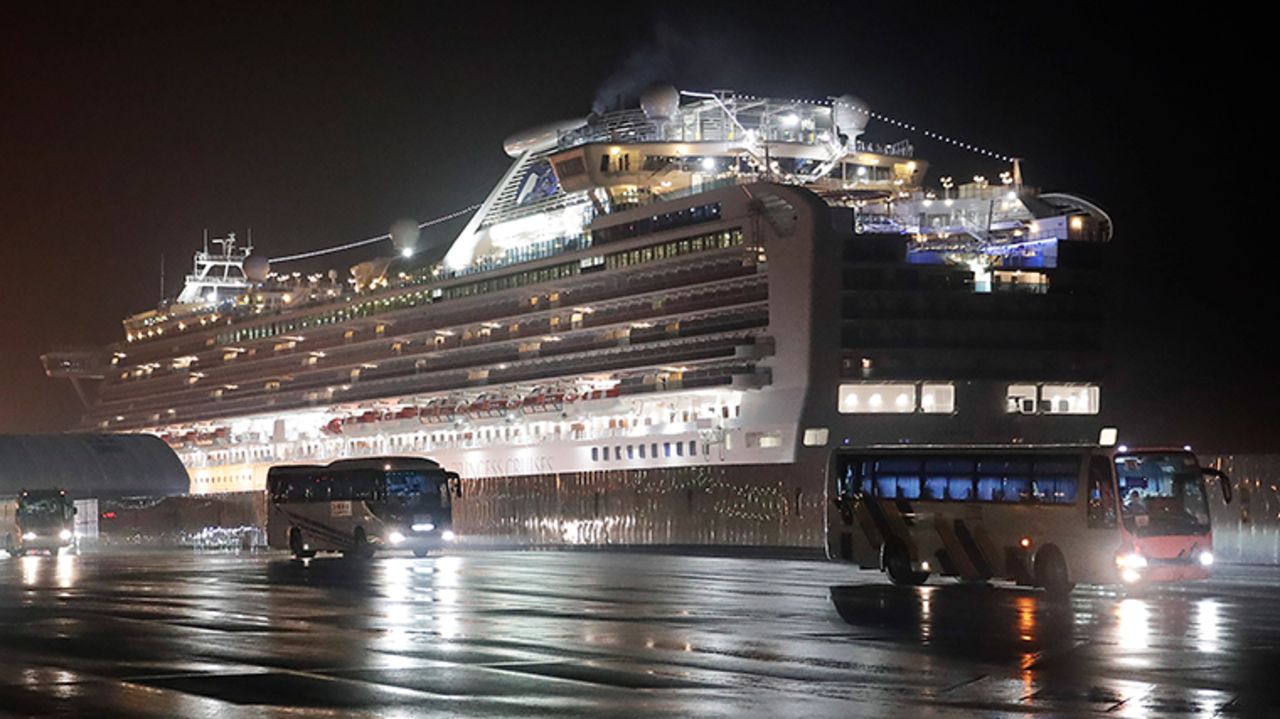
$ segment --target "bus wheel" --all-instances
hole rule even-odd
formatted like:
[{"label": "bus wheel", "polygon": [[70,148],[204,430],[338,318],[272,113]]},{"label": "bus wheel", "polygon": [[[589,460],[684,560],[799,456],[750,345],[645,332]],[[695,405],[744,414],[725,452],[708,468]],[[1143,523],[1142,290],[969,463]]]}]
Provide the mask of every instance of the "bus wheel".
[{"label": "bus wheel", "polygon": [[1042,587],[1049,596],[1058,598],[1068,596],[1075,586],[1070,580],[1066,562],[1060,550],[1055,545],[1048,545],[1040,550],[1036,556],[1034,572],[1036,585]]},{"label": "bus wheel", "polygon": [[356,527],[353,532],[353,548],[349,556],[357,558],[366,558],[372,556],[373,550],[368,541],[366,530],[362,527]]},{"label": "bus wheel", "polygon": [[893,584],[901,586],[919,586],[924,584],[930,575],[926,572],[917,572],[912,569],[910,558],[905,546],[896,542],[885,544],[882,548],[881,564]]},{"label": "bus wheel", "polygon": [[291,552],[295,558],[301,559],[305,557],[301,529],[295,526],[290,528],[288,536],[288,545]]}]

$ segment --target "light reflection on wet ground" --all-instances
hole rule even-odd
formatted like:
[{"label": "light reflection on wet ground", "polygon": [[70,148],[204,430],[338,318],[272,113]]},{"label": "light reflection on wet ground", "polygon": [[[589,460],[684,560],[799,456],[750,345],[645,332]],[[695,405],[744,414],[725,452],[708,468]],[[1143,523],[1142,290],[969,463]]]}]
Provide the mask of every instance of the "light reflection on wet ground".
[{"label": "light reflection on wet ground", "polygon": [[909,590],[889,586],[878,575],[820,562],[565,552],[381,558],[367,563],[320,559],[304,565],[277,555],[148,554],[10,558],[0,555],[0,714],[81,716],[372,716],[415,717],[446,713],[485,716],[1003,716],[1104,713],[1116,716],[1252,716],[1280,713],[1273,670],[1280,658],[1280,568],[1221,567],[1216,580],[1129,596],[1085,587],[1068,602],[1050,602],[1036,592],[951,584]]}]

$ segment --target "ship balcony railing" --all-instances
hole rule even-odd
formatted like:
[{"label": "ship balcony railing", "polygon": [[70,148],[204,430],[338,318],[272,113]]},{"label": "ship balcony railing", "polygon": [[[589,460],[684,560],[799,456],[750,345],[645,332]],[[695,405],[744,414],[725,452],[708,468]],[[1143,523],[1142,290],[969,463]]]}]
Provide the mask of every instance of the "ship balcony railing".
[{"label": "ship balcony railing", "polygon": [[[633,296],[640,293],[655,292],[693,284],[704,285],[735,277],[758,274],[754,265],[742,265],[732,253],[729,257],[707,258],[709,262],[686,267],[672,267],[672,272],[655,273],[647,272],[637,276],[625,277],[618,283],[603,283],[598,290],[583,289],[565,293],[558,309]],[[394,322],[392,336],[399,337],[445,329],[457,330],[459,326],[500,319],[506,324],[519,321],[519,315],[529,306],[513,297],[470,310],[451,314],[421,312],[421,306],[396,310],[400,313],[420,312],[421,318],[405,318],[388,315],[383,321]],[[325,341],[316,334],[330,328],[337,330],[347,326],[342,323],[297,330],[308,335],[308,341],[298,347],[298,351],[319,351],[340,348],[348,344],[342,334],[335,332]],[[209,371],[229,366],[221,360],[228,347],[221,346],[212,350],[201,348],[191,369]],[[104,388],[104,398],[112,397],[116,387],[129,394],[132,380],[118,381],[112,380]],[[161,368],[155,379],[171,376],[181,383],[189,371]],[[240,344],[266,346],[279,340],[280,334]],[[231,381],[236,377],[250,376],[259,370],[252,370],[243,375],[219,373],[216,381]],[[282,370],[294,370],[281,364]]]},{"label": "ship balcony railing", "polygon": [[[707,283],[725,276],[755,273],[754,266],[743,266],[741,262],[726,261],[725,252],[731,258],[741,255],[740,247],[708,251],[702,263],[686,257],[679,262],[665,263],[669,271],[661,272],[661,263],[657,263],[643,276],[647,282],[638,282],[633,278],[620,278],[628,285],[624,288],[607,282],[594,296],[588,289],[574,292],[574,303],[588,303],[600,297],[620,295],[626,292],[651,291],[695,282]],[[365,319],[370,322],[388,321],[405,322],[403,316],[416,311],[420,313],[424,307],[438,307],[439,302],[425,301],[408,307],[396,307],[369,314]],[[448,323],[462,323],[487,319],[486,314],[494,312],[491,304],[449,317]],[[528,307],[513,297],[504,301],[513,315],[520,310]],[[289,331],[303,333],[343,326],[340,321],[330,324]],[[244,341],[249,343],[273,341],[281,332]],[[718,264],[723,266],[717,271],[706,272],[704,268]],[[471,298],[458,298],[445,302],[449,304]],[[446,325],[438,320],[431,323],[440,328]],[[306,349],[318,349],[317,344],[313,342]],[[397,328],[397,334],[413,330]],[[555,286],[554,280],[545,285]],[[216,352],[223,351],[222,346]]]},{"label": "ship balcony railing", "polygon": [[[360,375],[365,379],[389,373],[440,371],[518,358],[516,344],[538,341],[540,336],[554,335],[560,340],[554,343],[543,342],[541,355],[545,356],[616,344],[616,339],[601,340],[595,333],[572,335],[588,330],[605,329],[611,325],[657,317],[652,327],[631,327],[629,333],[634,344],[667,334],[666,323],[679,320],[685,335],[708,321],[734,327],[744,315],[758,319],[764,308],[748,306],[766,299],[764,287],[728,290],[715,290],[666,303],[658,310],[646,304],[625,313],[608,313],[598,321],[599,312],[587,315],[581,327],[552,330],[549,326],[526,328],[526,336],[478,338],[445,346],[418,345],[417,351],[402,355],[393,354],[389,341],[368,344],[362,351],[325,357],[327,366],[316,367],[321,384],[342,383],[351,369],[368,362],[380,362],[382,371],[367,370]],[[249,379],[300,371],[296,353],[236,366],[208,368],[209,375],[197,384],[197,393],[225,384],[243,384]],[[165,401],[161,395],[188,392],[187,371],[176,370],[168,377],[159,377],[146,385],[159,405]],[[124,400],[138,388],[127,383],[111,385],[102,397],[105,404]],[[706,316],[680,317],[697,311]]]},{"label": "ship balcony railing", "polygon": [[[506,369],[490,367],[486,379],[476,381],[468,369],[441,370],[419,374],[413,370],[386,377],[363,377],[355,383],[332,376],[319,377],[307,382],[291,384],[279,390],[256,389],[214,402],[202,401],[199,407],[208,408],[205,412],[184,410],[165,416],[164,422],[196,421],[207,416],[226,416],[251,411],[261,411],[267,406],[282,408],[290,406],[305,407],[316,403],[305,398],[309,392],[330,391],[323,403],[338,403],[405,394],[415,394],[508,384],[565,375],[577,375],[645,366],[650,363],[683,363],[734,357],[736,346],[755,343],[751,330],[739,330],[728,334],[679,337],[620,347],[613,343],[590,354],[565,357],[511,359]],[[171,396],[118,409],[98,408],[101,414],[134,414],[129,426],[146,426],[157,421],[136,419],[137,415],[156,412],[183,402]],[[198,394],[184,401],[198,400]]]},{"label": "ship balcony railing", "polygon": [[[393,354],[391,340],[363,343],[359,351],[330,354],[314,372],[346,373],[363,363],[378,362],[386,366],[383,372],[362,372],[364,379],[391,371],[405,372],[423,359],[428,362],[416,371],[436,371],[518,358],[514,343],[537,341],[540,336],[553,335],[561,339],[556,343],[543,343],[543,355],[614,344],[615,340],[601,340],[593,333],[574,337],[572,333],[656,317],[654,332],[644,332],[645,328],[632,328],[633,342],[644,341],[648,336],[666,334],[665,324],[674,319],[683,323],[687,332],[704,320],[700,317],[678,317],[682,314],[701,312],[715,318],[748,312],[758,315],[761,309],[741,306],[767,299],[767,288],[761,285],[746,287],[692,288],[687,296],[674,298],[655,309],[650,302],[623,312],[600,311],[586,315],[580,327],[552,329],[547,322],[531,326],[526,323],[521,336],[477,338],[464,342],[456,335],[449,339],[456,341],[444,346],[420,345],[407,355]],[[198,393],[223,384],[244,384],[247,380],[275,374],[283,375],[307,370],[298,367],[298,353],[292,353],[236,365],[223,364],[205,369],[208,375],[196,385]],[[172,370],[166,377],[157,377],[146,385],[159,404],[165,400],[159,395],[188,392],[187,379],[191,374],[185,370]],[[104,387],[103,401],[107,403],[121,401],[138,388],[126,381]],[[341,383],[347,380],[340,374],[322,375],[321,384]],[[498,342],[505,343],[502,347],[489,347]]]}]

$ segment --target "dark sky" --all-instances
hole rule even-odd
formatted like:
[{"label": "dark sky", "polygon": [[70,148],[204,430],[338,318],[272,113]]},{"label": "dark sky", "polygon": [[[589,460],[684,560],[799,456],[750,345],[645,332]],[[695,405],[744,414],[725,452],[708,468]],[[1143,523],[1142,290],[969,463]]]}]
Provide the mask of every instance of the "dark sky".
[{"label": "dark sky", "polygon": [[[79,403],[69,385],[44,378],[38,356],[53,346],[101,344],[121,338],[120,318],[156,304],[162,253],[172,295],[206,227],[217,233],[253,228],[255,242],[270,256],[377,235],[399,217],[430,218],[481,200],[508,164],[500,143],[508,133],[545,121],[584,115],[598,95],[633,92],[649,80],[666,79],[688,89],[730,88],[758,94],[817,98],[852,91],[881,112],[1023,158],[1029,184],[1088,196],[1110,211],[1118,228],[1111,250],[1111,343],[1115,366],[1103,398],[1128,440],[1238,451],[1280,450],[1277,365],[1268,346],[1280,316],[1260,249],[1272,241],[1264,223],[1268,205],[1249,197],[1251,185],[1269,180],[1258,146],[1271,138],[1253,76],[1268,70],[1269,41],[1245,18],[1203,7],[1194,14],[1115,15],[1119,2],[1099,5],[842,3],[686,4],[640,9],[644,4],[490,3],[219,3],[5,6],[0,15],[0,220],[6,276],[0,300],[0,432],[61,431],[78,421]],[[1004,167],[913,136],[936,177],[998,173]],[[426,234],[427,241],[447,242],[459,228],[456,222]],[[900,140],[901,133],[873,124],[871,140]]]}]

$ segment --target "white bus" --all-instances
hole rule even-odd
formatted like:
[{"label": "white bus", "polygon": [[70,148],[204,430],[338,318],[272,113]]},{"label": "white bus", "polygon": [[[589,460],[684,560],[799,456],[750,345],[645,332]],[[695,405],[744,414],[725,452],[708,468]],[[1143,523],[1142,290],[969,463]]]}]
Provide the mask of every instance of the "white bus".
[{"label": "white bus", "polygon": [[408,457],[380,457],[336,461],[326,465],[284,465],[272,467],[267,474],[269,546],[288,549],[296,558],[310,558],[320,551],[335,551],[354,556],[367,556],[379,548],[411,549],[418,557],[456,541],[452,526],[452,500],[462,494],[458,475],[427,459]]},{"label": "white bus", "polygon": [[1088,446],[1009,446],[987,447],[879,447],[836,450],[829,467],[828,557],[886,572],[894,584],[919,585],[935,574],[975,581],[1006,580],[1065,596],[1078,583],[1098,584],[1170,582],[1208,577],[1213,560],[1207,477],[1218,480],[1224,501],[1231,500],[1230,480],[1218,470],[1201,467],[1193,454],[1183,449],[1129,449]]}]

